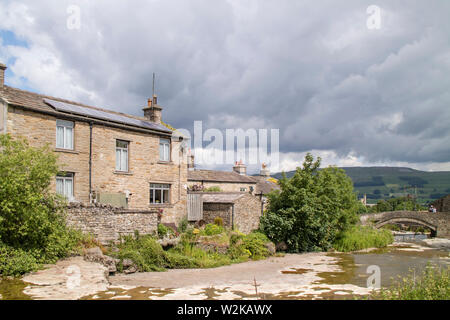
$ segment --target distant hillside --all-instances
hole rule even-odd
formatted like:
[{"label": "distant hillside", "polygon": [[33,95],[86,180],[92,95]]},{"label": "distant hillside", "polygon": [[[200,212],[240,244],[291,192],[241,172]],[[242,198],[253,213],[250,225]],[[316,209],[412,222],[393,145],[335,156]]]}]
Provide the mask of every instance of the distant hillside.
[{"label": "distant hillside", "polygon": [[[421,171],[404,167],[343,167],[349,177],[353,180],[354,186],[360,197],[367,193],[368,203],[375,203],[380,199],[386,199],[392,197],[397,197],[404,196],[405,193],[414,194],[414,185],[417,189],[418,202],[426,203],[442,197],[450,193],[450,171],[431,172]],[[286,172],[287,177],[291,177],[295,171]],[[277,179],[281,178],[281,172],[273,175]]]}]

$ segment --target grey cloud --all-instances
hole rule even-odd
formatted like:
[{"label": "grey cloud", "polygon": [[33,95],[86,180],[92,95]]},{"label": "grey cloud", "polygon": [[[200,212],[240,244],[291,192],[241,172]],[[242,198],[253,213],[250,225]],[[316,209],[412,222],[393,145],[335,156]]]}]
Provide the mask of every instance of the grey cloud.
[{"label": "grey cloud", "polygon": [[[202,120],[208,125],[225,128],[233,123],[244,127],[253,124],[280,129],[280,152],[302,152],[310,150],[332,150],[343,157],[352,152],[370,161],[447,162],[450,158],[450,93],[450,21],[448,17],[450,3],[443,1],[376,1],[382,10],[382,30],[367,30],[366,25],[366,8],[372,1],[267,1],[181,1],[57,1],[42,1],[20,1],[28,7],[34,22],[24,37],[30,42],[37,41],[39,34],[48,37],[63,67],[85,88],[95,91],[98,101],[89,101],[87,94],[74,97],[88,103],[94,103],[137,115],[151,93],[152,72],[157,72],[157,91],[161,104],[165,107],[163,116],[172,126],[191,129],[194,120]],[[80,5],[82,12],[82,27],[80,31],[70,31],[65,27],[67,6],[72,3]]]}]

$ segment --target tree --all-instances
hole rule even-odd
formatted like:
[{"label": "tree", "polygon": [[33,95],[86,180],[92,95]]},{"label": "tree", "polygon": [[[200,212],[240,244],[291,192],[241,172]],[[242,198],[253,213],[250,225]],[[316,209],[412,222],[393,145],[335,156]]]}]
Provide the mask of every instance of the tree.
[{"label": "tree", "polygon": [[51,261],[64,255],[72,244],[71,237],[66,228],[63,214],[64,200],[49,191],[50,182],[58,172],[57,159],[54,153],[50,151],[48,146],[41,148],[31,148],[25,139],[13,139],[8,135],[0,135],[0,245],[31,252],[39,260]]},{"label": "tree", "polygon": [[321,160],[319,156],[315,162],[312,155],[308,153],[305,158],[302,168],[298,168],[292,178],[287,179],[284,173],[279,183],[281,190],[274,191],[268,195],[269,202],[268,209],[261,219],[261,229],[270,239],[276,243],[284,241],[287,245],[290,252],[297,252],[326,250],[330,248],[338,233],[345,230],[358,221],[357,211],[359,207],[357,198],[353,191],[353,184],[350,178],[346,175],[344,170],[333,167],[319,169]]}]

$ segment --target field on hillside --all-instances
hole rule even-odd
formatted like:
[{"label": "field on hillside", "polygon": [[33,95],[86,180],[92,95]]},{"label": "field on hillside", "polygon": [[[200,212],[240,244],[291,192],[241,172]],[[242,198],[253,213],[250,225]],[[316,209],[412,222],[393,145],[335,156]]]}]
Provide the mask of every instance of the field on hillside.
[{"label": "field on hillside", "polygon": [[[358,197],[361,198],[366,194],[368,203],[375,203],[380,199],[387,199],[393,197],[399,197],[407,195],[405,194],[413,195],[417,194],[418,202],[425,204],[440,198],[450,193],[450,171],[430,172],[421,171],[402,167],[342,167],[353,181],[355,189],[358,193]],[[280,172],[272,176],[278,179],[282,177]],[[291,177],[295,171],[286,172],[287,177]]]}]

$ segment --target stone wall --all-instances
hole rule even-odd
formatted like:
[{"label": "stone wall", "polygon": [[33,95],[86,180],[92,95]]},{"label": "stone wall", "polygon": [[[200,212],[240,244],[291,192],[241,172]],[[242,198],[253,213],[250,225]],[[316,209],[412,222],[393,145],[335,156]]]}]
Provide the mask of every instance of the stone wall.
[{"label": "stone wall", "polygon": [[444,197],[433,202],[433,204],[439,213],[440,212],[450,212],[450,195],[448,195]]},{"label": "stone wall", "polygon": [[151,234],[157,231],[157,227],[159,220],[159,209],[137,210],[126,210],[115,208],[111,206],[102,204],[93,204],[71,203],[68,208],[66,219],[68,225],[84,232],[92,234],[102,243],[106,244],[111,241],[115,241],[119,239],[120,235],[128,235],[133,234],[137,230],[141,234]]},{"label": "stone wall", "polygon": [[235,203],[235,227],[240,231],[247,234],[259,228],[260,222],[261,212],[261,208],[262,204],[258,197],[253,196],[249,194],[245,194],[245,196],[238,199]]},{"label": "stone wall", "polygon": [[214,218],[218,217],[222,218],[224,226],[230,228],[232,224],[232,204],[224,203],[203,203],[203,220],[207,223],[214,223]]},{"label": "stone wall", "polygon": [[214,223],[214,217],[222,217],[225,227],[232,227],[232,222],[233,204],[234,206],[234,227],[240,231],[247,234],[259,228],[262,202],[258,198],[249,194],[244,194],[240,199],[235,200],[234,204],[230,203],[203,203],[203,219],[207,223]]},{"label": "stone wall", "polygon": [[[154,208],[164,208],[163,223],[177,223],[186,215],[187,191],[185,187],[187,183],[187,153],[179,153],[179,142],[173,140],[171,154],[172,162],[159,162],[159,135],[150,133],[145,133],[97,124],[93,124],[92,167],[92,190],[97,193],[124,193],[127,189],[131,194],[128,203],[128,208],[147,210]],[[89,203],[89,153],[90,131],[88,122],[75,121],[74,132],[74,150],[62,150],[56,148],[56,117],[22,109],[17,107],[9,106],[7,117],[7,131],[14,136],[26,137],[31,146],[39,147],[49,144],[51,150],[58,154],[61,171],[74,172],[74,196],[76,201]],[[124,140],[129,142],[129,172],[115,172],[115,155],[116,139]],[[150,192],[150,183],[165,183],[171,186],[169,204],[155,205],[149,204]],[[55,179],[50,187],[55,191]]]}]

